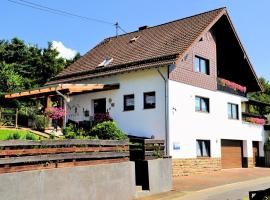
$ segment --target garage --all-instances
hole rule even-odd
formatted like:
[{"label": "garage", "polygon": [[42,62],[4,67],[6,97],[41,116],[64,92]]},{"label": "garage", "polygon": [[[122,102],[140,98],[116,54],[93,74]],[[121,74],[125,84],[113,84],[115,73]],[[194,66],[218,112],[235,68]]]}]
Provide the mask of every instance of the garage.
[{"label": "garage", "polygon": [[243,152],[242,145],[242,141],[238,140],[221,140],[221,164],[223,169],[236,168],[242,168],[242,158]]}]

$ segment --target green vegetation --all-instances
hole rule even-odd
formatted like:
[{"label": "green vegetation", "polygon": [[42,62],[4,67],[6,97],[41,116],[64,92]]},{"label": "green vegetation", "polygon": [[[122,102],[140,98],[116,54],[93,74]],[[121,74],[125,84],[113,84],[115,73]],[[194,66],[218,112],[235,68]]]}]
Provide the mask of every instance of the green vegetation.
[{"label": "green vegetation", "polygon": [[[0,40],[0,94],[19,91],[27,89],[39,87],[58,74],[62,70],[80,57],[78,53],[73,60],[67,60],[59,57],[59,52],[52,47],[52,43],[49,41],[47,48],[40,48],[36,45],[31,45],[24,42],[24,41],[17,38],[13,38],[12,40]],[[8,101],[0,100],[1,104],[9,106],[18,104],[18,101]]]},{"label": "green vegetation", "polygon": [[29,140],[38,140],[39,138],[38,136],[28,131],[23,130],[7,129],[0,129],[0,140],[9,140],[13,139],[18,140],[18,139]]},{"label": "green vegetation", "polygon": [[120,129],[119,129],[114,121],[105,121],[100,123],[99,123],[93,127],[90,131],[78,130],[71,124],[67,125],[63,130],[63,135],[64,133],[65,138],[72,139],[95,139],[122,140],[127,138],[126,134]]},{"label": "green vegetation", "polygon": [[[263,88],[263,92],[257,92],[250,95],[250,98],[254,100],[257,100],[262,102],[269,103],[270,105],[270,83],[264,78],[262,77],[259,79],[261,84]],[[269,107],[262,110],[256,107],[252,107],[250,111],[256,114],[258,114],[265,115],[270,113],[270,109]]]},{"label": "green vegetation", "polygon": [[100,139],[109,139],[118,140],[122,140],[127,138],[126,134],[120,129],[117,126],[116,122],[112,121],[105,121],[100,123],[99,123],[91,129],[91,134],[98,137]]}]

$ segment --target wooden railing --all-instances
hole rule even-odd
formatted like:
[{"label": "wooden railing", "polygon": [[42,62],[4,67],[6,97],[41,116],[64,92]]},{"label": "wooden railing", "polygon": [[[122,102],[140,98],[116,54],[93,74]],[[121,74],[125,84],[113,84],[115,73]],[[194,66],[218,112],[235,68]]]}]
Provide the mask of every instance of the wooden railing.
[{"label": "wooden railing", "polygon": [[163,158],[165,155],[164,148],[165,150],[165,142],[164,140],[146,139],[140,139],[134,138],[136,139],[130,139],[130,160],[134,161],[139,160],[147,160],[159,158]]},{"label": "wooden railing", "polygon": [[111,163],[127,161],[129,160],[129,151],[128,140],[118,141],[120,140],[52,140],[36,141],[8,140],[6,141],[0,141],[0,162],[0,173],[14,172],[41,169],[55,168],[86,165],[92,165],[106,163]]}]

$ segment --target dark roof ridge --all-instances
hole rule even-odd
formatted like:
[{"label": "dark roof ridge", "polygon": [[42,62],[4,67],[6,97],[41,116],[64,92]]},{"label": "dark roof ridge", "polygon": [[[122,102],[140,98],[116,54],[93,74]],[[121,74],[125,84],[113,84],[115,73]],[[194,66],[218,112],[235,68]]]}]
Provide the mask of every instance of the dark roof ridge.
[{"label": "dark roof ridge", "polygon": [[190,16],[185,17],[178,19],[176,19],[172,21],[162,23],[157,25],[151,26],[150,26],[146,29],[139,31],[137,30],[129,32],[116,36],[108,37],[104,39],[101,43],[104,41],[115,38],[127,35],[131,33],[141,32],[145,30],[147,30],[153,28],[154,28],[165,25],[179,21],[194,17],[205,14],[219,10],[225,9],[226,11],[227,9],[224,5],[224,7],[217,8],[212,10],[203,12]]}]

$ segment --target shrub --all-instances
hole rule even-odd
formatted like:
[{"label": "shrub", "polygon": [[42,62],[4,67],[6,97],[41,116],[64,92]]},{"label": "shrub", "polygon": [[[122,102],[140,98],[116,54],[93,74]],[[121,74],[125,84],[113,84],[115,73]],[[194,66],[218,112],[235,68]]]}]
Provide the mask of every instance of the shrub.
[{"label": "shrub", "polygon": [[105,121],[100,123],[99,123],[91,129],[91,133],[92,135],[96,135],[99,139],[114,139],[119,140],[126,139],[127,137],[125,133],[120,129],[119,129],[114,121]]},{"label": "shrub", "polygon": [[36,138],[34,134],[28,132],[25,136],[25,139],[28,140],[36,140]]},{"label": "shrub", "polygon": [[35,115],[33,121],[34,119],[33,124],[33,129],[40,131],[44,131],[44,129],[48,127],[49,121],[47,117],[43,115]]},{"label": "shrub", "polygon": [[13,133],[12,133],[8,135],[6,139],[9,140],[16,140],[20,139],[20,134],[17,132]]},{"label": "shrub", "polygon": [[74,126],[72,124],[68,124],[63,130],[63,133],[66,138],[71,139],[75,139],[76,137],[76,132]]}]

